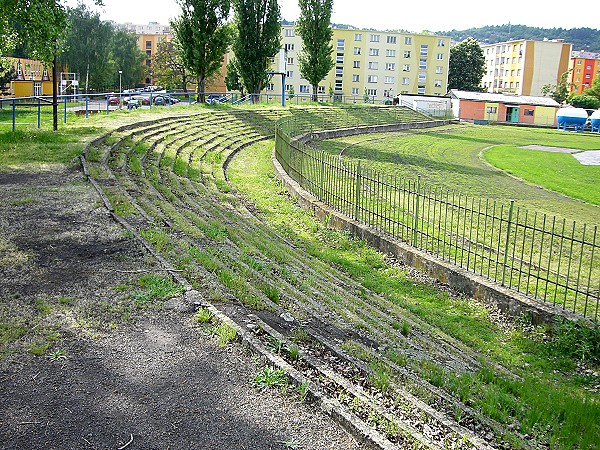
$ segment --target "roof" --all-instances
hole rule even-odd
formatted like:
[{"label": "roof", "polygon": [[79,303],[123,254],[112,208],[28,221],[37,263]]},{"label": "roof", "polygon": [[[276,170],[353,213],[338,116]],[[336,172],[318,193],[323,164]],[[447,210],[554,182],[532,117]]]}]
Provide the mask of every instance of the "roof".
[{"label": "roof", "polygon": [[514,104],[518,104],[542,106],[559,107],[559,103],[553,99],[548,97],[544,97],[524,96],[482,92],[476,92],[457,90],[450,90],[450,94],[453,99],[487,102],[492,102]]}]

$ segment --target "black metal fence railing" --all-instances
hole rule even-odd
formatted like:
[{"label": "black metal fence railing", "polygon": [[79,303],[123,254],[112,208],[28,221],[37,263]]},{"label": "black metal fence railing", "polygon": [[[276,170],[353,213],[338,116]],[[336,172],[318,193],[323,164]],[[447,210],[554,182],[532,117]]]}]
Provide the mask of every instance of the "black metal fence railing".
[{"label": "black metal fence railing", "polygon": [[423,185],[419,179],[402,179],[341,160],[297,139],[309,132],[340,127],[380,124],[423,119],[404,107],[391,112],[383,108],[372,108],[369,112],[333,111],[319,120],[297,117],[282,119],[276,127],[276,156],[285,171],[306,190],[330,206],[348,216],[469,271],[494,281],[506,287],[572,311],[594,320],[598,319],[600,283],[600,238],[597,226],[590,226],[540,213],[532,213],[510,202],[479,198]]}]

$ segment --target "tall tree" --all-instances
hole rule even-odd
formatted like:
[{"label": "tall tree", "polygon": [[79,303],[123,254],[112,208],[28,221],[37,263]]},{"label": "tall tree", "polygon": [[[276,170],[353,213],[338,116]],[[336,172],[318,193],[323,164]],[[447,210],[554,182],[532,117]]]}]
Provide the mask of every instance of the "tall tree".
[{"label": "tall tree", "polygon": [[68,11],[68,17],[70,24],[70,28],[67,38],[67,48],[60,59],[62,64],[69,67],[69,70],[80,74],[80,84],[84,85],[86,93],[89,88],[98,89],[108,86],[114,78],[114,65],[111,59],[111,53],[114,31],[112,24],[100,20],[99,14],[88,9],[83,3],[79,3],[77,7]]},{"label": "tall tree", "polygon": [[299,0],[300,16],[295,27],[296,31],[303,41],[303,49],[298,55],[299,68],[303,78],[311,82],[313,101],[318,101],[318,85],[334,66],[334,60],[332,55],[333,49],[331,42],[333,32],[330,25],[333,4],[333,0]]},{"label": "tall tree", "polygon": [[181,55],[184,66],[197,78],[198,102],[205,103],[205,84],[207,79],[217,73],[223,63],[225,54],[231,42],[232,35],[231,28],[226,24],[231,8],[231,0],[178,0],[182,10],[182,15],[172,22],[175,37],[181,50]]},{"label": "tall tree", "polygon": [[450,54],[448,80],[448,89],[456,89],[470,91],[483,91],[481,85],[481,81],[485,72],[485,59],[483,50],[477,41],[470,37],[450,49]]},{"label": "tall tree", "polygon": [[[113,31],[110,56],[113,65],[112,74],[112,86],[118,86],[120,81],[123,87],[132,87],[139,83],[145,76],[147,68],[142,64],[145,59],[145,54],[137,47],[137,37],[132,33],[121,27],[117,26]],[[123,71],[119,80],[119,71]]]},{"label": "tall tree", "polygon": [[225,85],[229,91],[240,91],[242,98],[244,95],[244,86],[241,79],[239,73],[238,60],[231,56],[226,67]]},{"label": "tall tree", "polygon": [[176,88],[181,89],[187,93],[187,86],[189,82],[190,74],[183,63],[181,57],[181,53],[173,41],[162,41],[157,46],[157,50],[152,60],[152,76],[156,83],[163,86],[168,90]]},{"label": "tall tree", "polygon": [[247,91],[252,94],[258,94],[252,100],[257,102],[258,95],[266,84],[268,79],[267,71],[269,60],[279,51],[281,38],[280,11],[277,0],[233,0],[237,33],[233,46],[233,51],[236,56],[240,76]]}]

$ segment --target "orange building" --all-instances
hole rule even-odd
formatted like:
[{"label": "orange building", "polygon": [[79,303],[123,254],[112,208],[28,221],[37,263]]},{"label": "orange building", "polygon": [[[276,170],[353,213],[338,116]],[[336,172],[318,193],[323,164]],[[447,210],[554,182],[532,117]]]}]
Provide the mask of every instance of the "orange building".
[{"label": "orange building", "polygon": [[584,90],[592,86],[593,81],[597,78],[600,78],[600,53],[587,52],[582,50],[583,51],[578,51],[572,52],[569,68],[570,72],[568,80],[570,85],[570,91],[578,94],[582,94]]}]

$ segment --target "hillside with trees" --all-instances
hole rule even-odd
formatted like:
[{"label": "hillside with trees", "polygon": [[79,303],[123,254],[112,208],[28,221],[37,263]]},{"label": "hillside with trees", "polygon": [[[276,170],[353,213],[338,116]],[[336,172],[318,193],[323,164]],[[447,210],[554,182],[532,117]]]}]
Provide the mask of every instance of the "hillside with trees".
[{"label": "hillside with trees", "polygon": [[541,28],[522,25],[506,24],[494,26],[486,26],[478,28],[472,28],[464,30],[455,30],[439,32],[438,34],[449,36],[454,40],[461,41],[469,37],[473,37],[480,42],[485,43],[492,43],[518,39],[544,40],[544,38],[551,39],[563,39],[567,43],[572,43],[574,51],[581,50],[596,52],[600,52],[600,30],[589,28],[575,28],[571,29],[557,28]]}]

